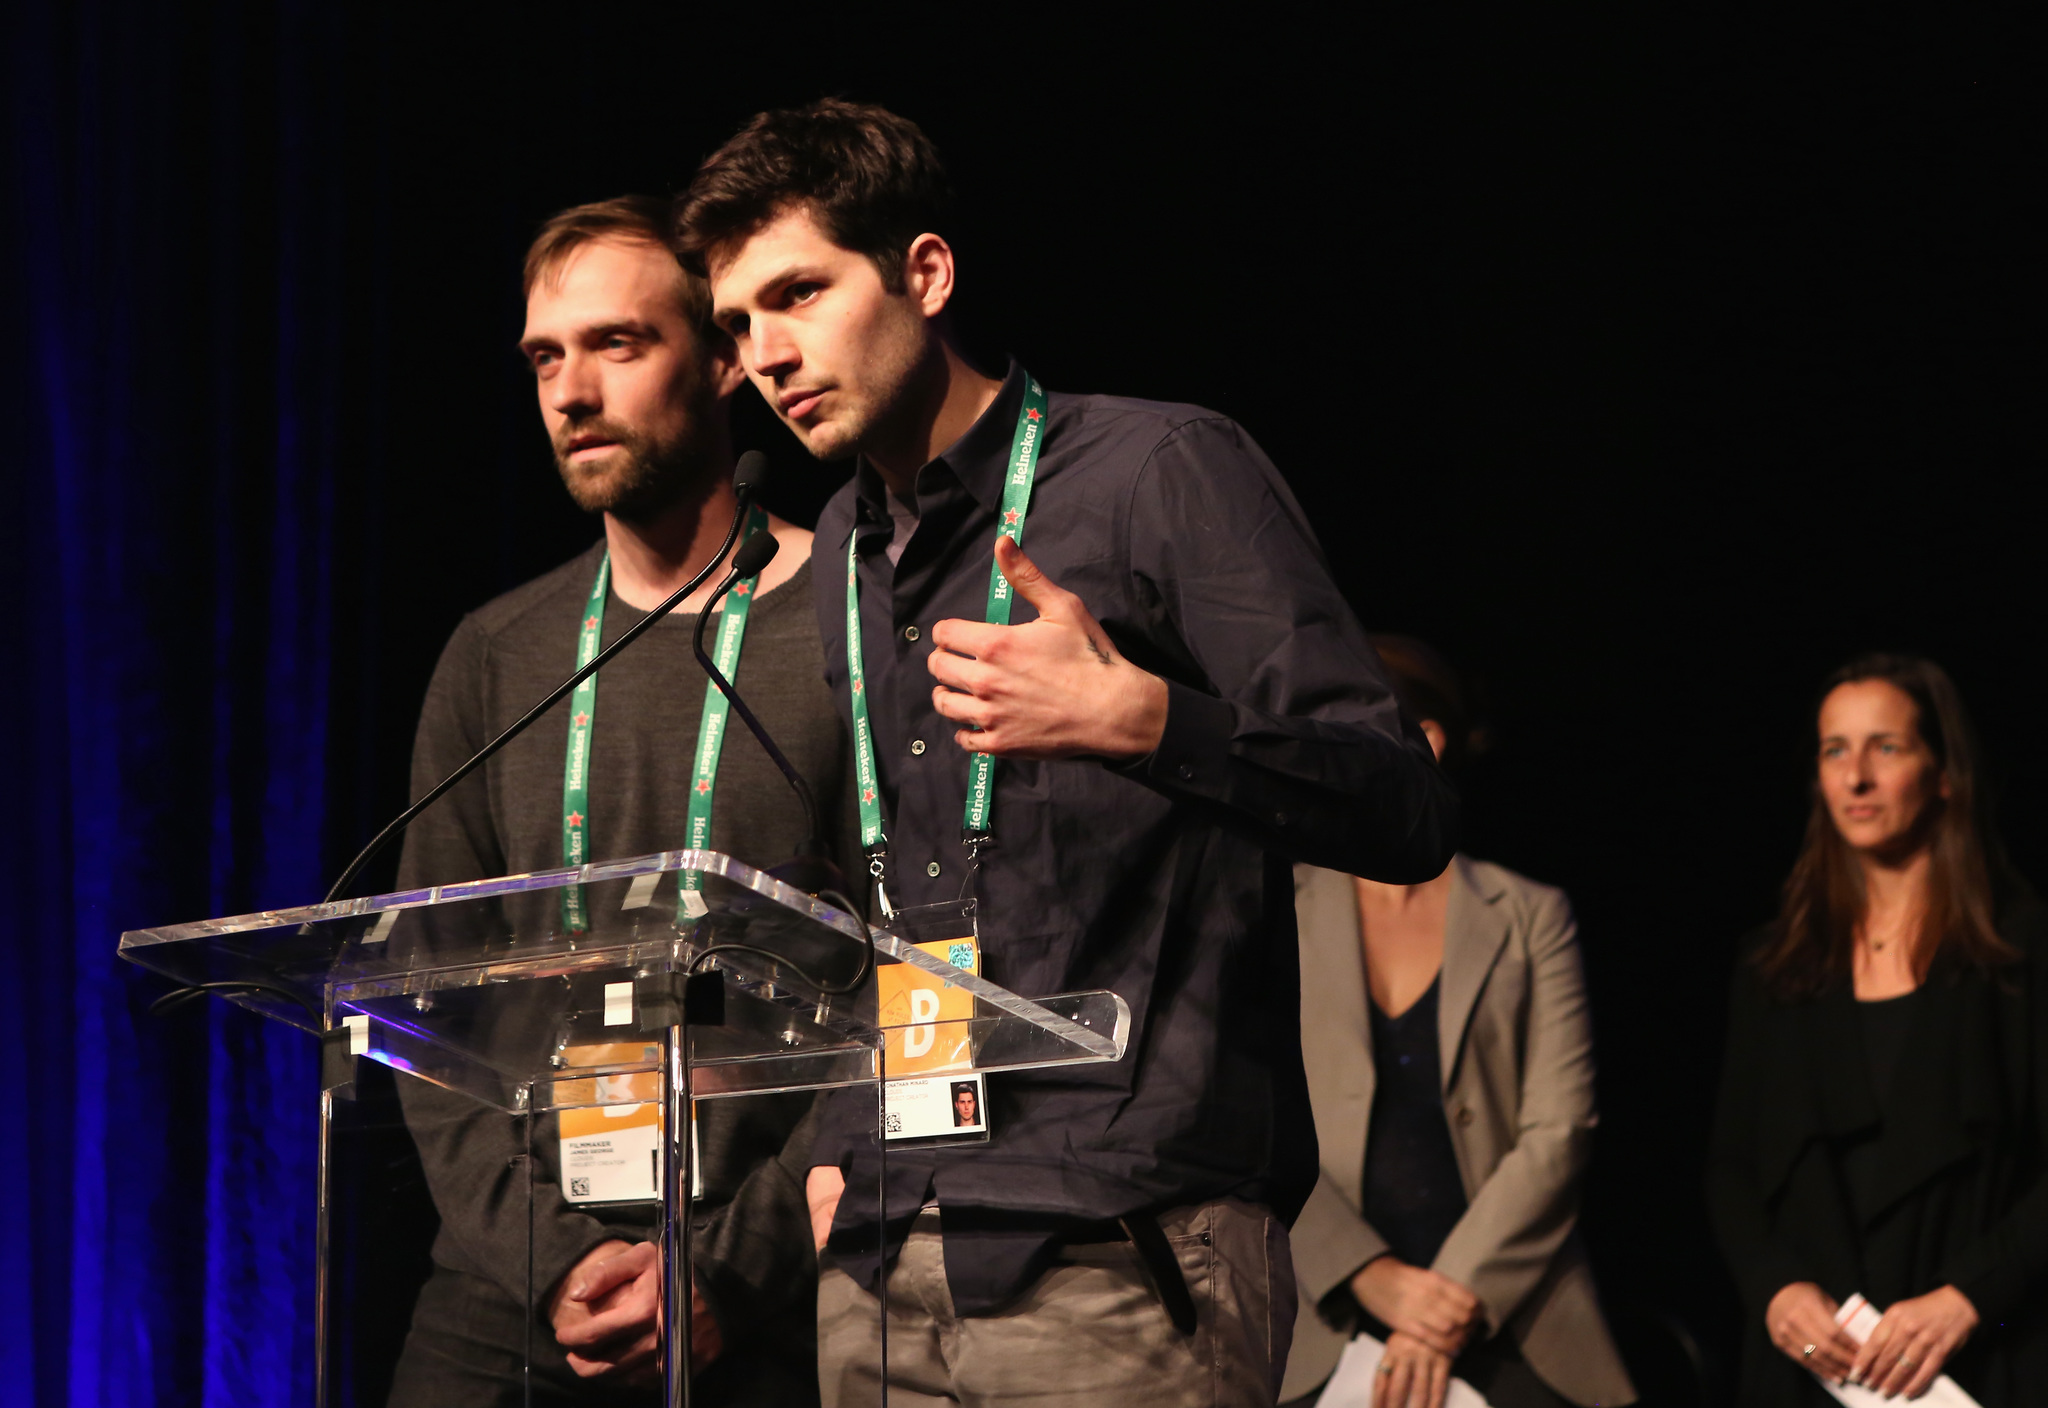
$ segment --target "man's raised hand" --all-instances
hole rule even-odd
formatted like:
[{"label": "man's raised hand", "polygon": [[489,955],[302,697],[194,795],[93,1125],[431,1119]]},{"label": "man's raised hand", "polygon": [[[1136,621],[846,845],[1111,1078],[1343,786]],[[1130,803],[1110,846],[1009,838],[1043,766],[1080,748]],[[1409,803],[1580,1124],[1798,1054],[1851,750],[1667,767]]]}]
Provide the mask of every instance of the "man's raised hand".
[{"label": "man's raised hand", "polygon": [[1009,536],[996,541],[996,564],[1017,594],[1037,610],[1040,618],[1018,627],[951,619],[936,623],[928,666],[937,682],[933,706],[941,716],[963,725],[954,738],[965,750],[1018,758],[1101,757],[1120,761],[1152,753],[1164,732],[1168,695],[1164,681],[1126,660],[1077,596],[1053,584]]}]

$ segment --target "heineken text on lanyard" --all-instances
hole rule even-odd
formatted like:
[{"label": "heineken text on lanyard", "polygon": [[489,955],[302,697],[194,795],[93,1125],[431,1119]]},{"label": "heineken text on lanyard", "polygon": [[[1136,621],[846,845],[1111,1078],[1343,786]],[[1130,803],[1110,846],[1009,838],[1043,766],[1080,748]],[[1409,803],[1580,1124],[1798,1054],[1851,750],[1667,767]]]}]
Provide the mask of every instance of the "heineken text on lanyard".
[{"label": "heineken text on lanyard", "polygon": [[[887,847],[882,825],[873,739],[864,688],[856,545],[850,537],[847,567],[847,642],[862,843],[878,880]],[[1027,376],[1024,398],[1016,426],[1003,489],[997,535],[1021,542],[1049,403],[1041,385]],[[962,824],[964,841],[977,849],[994,837],[991,815],[994,757],[973,752]],[[1008,625],[1013,591],[1000,569],[992,563],[985,618],[991,624]]]},{"label": "heineken text on lanyard", "polygon": [[[596,714],[596,674],[574,690],[564,778],[562,852],[564,866],[580,866],[588,861],[588,764]],[[687,823],[687,847],[702,848],[709,842],[713,798],[729,706],[725,696],[707,680],[705,702],[692,764]],[[735,677],[752,600],[758,586],[758,576],[737,584],[727,598],[714,647],[714,660],[729,681]],[[604,610],[608,591],[609,557],[607,553],[597,572],[579,635],[578,668],[588,663],[601,647]],[[563,928],[578,934],[588,929],[587,902],[581,885],[565,887],[560,893]],[[701,873],[687,870],[681,877],[684,908],[691,914],[702,913],[701,900],[693,906],[689,900],[701,890]],[[756,506],[749,513],[742,542],[767,528],[766,513]]]}]

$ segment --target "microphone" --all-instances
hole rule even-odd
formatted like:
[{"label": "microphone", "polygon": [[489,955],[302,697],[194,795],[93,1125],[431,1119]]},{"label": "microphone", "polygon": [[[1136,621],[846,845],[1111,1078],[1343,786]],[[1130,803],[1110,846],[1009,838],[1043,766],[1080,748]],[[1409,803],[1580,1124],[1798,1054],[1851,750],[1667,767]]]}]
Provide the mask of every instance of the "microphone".
[{"label": "microphone", "polygon": [[735,554],[728,573],[698,617],[693,638],[693,653],[712,682],[789,782],[805,813],[807,832],[792,860],[768,870],[770,876],[810,893],[845,892],[845,880],[827,852],[813,793],[799,771],[793,766],[730,681],[725,678],[704,648],[705,630],[715,607],[739,581],[759,574],[777,554],[780,546],[771,534],[762,532],[749,539]]},{"label": "microphone", "polygon": [[749,502],[766,480],[768,469],[768,459],[762,451],[750,450],[740,455],[736,463],[732,480],[734,491],[744,505]]},{"label": "microphone", "polygon": [[[733,546],[754,497],[767,477],[767,457],[756,449],[740,455],[732,478],[737,501],[731,522],[716,555],[698,573],[592,659],[380,831],[340,875],[323,902],[333,902],[355,880],[365,866],[427,808],[533,724],[588,677],[638,639],[711,576]],[[712,602],[738,580],[760,569],[757,565],[752,571],[729,577]],[[773,539],[764,533],[751,541],[770,543],[767,557],[773,557]],[[750,728],[767,741],[750,715],[744,715]],[[793,778],[794,774],[770,744],[770,751]],[[699,617],[698,635],[700,659],[703,615]],[[816,830],[814,809],[811,824]]]}]

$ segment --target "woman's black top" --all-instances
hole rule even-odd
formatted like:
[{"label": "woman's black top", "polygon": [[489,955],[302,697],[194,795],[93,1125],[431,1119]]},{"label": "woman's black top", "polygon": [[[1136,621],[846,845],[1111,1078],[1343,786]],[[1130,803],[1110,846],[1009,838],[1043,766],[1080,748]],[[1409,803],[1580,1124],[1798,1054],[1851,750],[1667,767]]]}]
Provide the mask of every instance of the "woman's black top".
[{"label": "woman's black top", "polygon": [[1882,1104],[1905,1048],[1908,1034],[1914,1018],[1924,1004],[1923,987],[1901,996],[1873,1001],[1857,1001],[1856,1008],[1864,1053],[1870,1073],[1872,1090]]},{"label": "woman's black top", "polygon": [[1874,1001],[1857,1001],[1855,1005],[1862,1047],[1878,1112],[1878,1122],[1861,1135],[1843,1140],[1842,1166],[1852,1205],[1863,1218],[1881,1213],[1884,1194],[1883,1157],[1885,1118],[1892,1083],[1917,1016],[1925,1006],[1924,987],[1902,996]]},{"label": "woman's black top", "polygon": [[1940,954],[1922,987],[1900,1002],[1858,1004],[1846,981],[1808,1000],[1782,1000],[1766,990],[1753,962],[1740,963],[1731,997],[1729,1041],[1710,1151],[1707,1192],[1716,1232],[1744,1302],[1745,1337],[1738,1403],[1759,1408],[1832,1404],[1808,1374],[1769,1343],[1763,1319],[1771,1298],[1788,1283],[1812,1282],[1838,1301],[1859,1291],[1879,1308],[1950,1285],[1968,1297],[1983,1323],[1946,1370],[1986,1408],[2048,1404],[2048,985],[2038,971],[2048,948],[2048,914],[2033,903],[2005,913],[1999,928],[2021,959],[1999,972],[1983,972]]},{"label": "woman's black top", "polygon": [[1390,1017],[1368,999],[1376,1079],[1363,1174],[1363,1216],[1399,1260],[1415,1266],[1429,1266],[1468,1205],[1443,1108],[1438,1030],[1439,979],[1399,1017]]}]

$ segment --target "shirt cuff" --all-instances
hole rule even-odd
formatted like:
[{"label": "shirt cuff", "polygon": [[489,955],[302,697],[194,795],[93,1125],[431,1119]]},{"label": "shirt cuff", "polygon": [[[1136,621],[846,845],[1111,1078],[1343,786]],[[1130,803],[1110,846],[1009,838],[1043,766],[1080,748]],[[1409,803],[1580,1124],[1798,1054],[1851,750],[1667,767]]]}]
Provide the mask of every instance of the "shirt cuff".
[{"label": "shirt cuff", "polygon": [[[827,1092],[826,1103],[818,1121],[807,1168],[834,1167],[846,1172],[856,1148],[871,1146],[873,1139],[872,1098],[865,1087]],[[849,1096],[859,1096],[867,1108],[848,1109],[857,1102]]]},{"label": "shirt cuff", "polygon": [[1119,771],[1168,793],[1222,802],[1229,791],[1230,744],[1235,732],[1235,710],[1229,702],[1175,681],[1167,679],[1168,699],[1167,716],[1160,741],[1151,754],[1122,766]]},{"label": "shirt cuff", "polygon": [[[585,1214],[565,1211],[562,1216],[540,1220],[533,1233],[532,1257],[534,1302],[531,1309],[541,1324],[548,1323],[548,1302],[564,1278],[582,1259],[599,1246],[611,1240],[645,1240],[606,1227],[596,1219]],[[517,1299],[524,1299],[523,1291],[509,1287]]]},{"label": "shirt cuff", "polygon": [[1954,1259],[1937,1274],[1941,1284],[1951,1285],[1967,1298],[1983,1323],[2000,1326],[2021,1307],[2030,1288],[2030,1279],[2023,1268],[1987,1252],[1986,1248],[1973,1246],[1962,1256]]},{"label": "shirt cuff", "polygon": [[1760,1322],[1777,1292],[1789,1285],[1808,1282],[1820,1285],[1832,1295],[1838,1288],[1828,1284],[1817,1271],[1780,1249],[1773,1247],[1765,1251],[1753,1266],[1737,1268],[1738,1289]]},{"label": "shirt cuff", "polygon": [[1353,1276],[1364,1266],[1389,1250],[1385,1241],[1343,1197],[1327,1174],[1322,1174],[1291,1230],[1291,1253],[1298,1282],[1308,1303],[1321,1303],[1332,1291],[1346,1287]]}]

